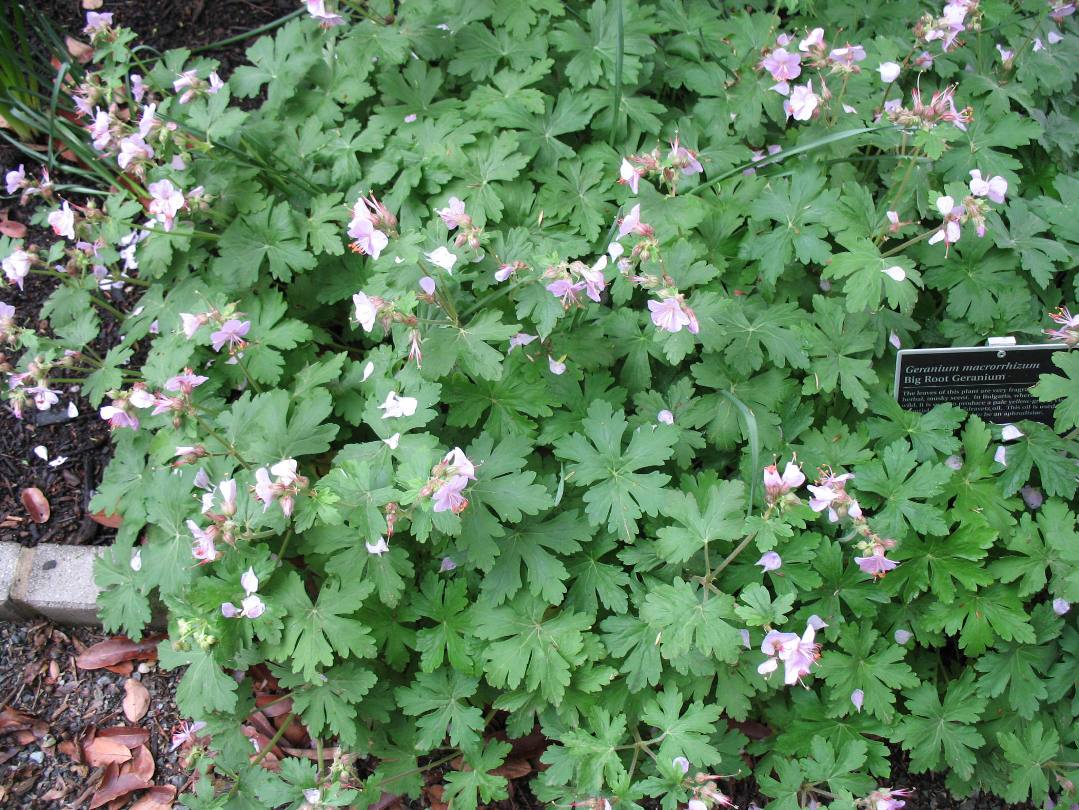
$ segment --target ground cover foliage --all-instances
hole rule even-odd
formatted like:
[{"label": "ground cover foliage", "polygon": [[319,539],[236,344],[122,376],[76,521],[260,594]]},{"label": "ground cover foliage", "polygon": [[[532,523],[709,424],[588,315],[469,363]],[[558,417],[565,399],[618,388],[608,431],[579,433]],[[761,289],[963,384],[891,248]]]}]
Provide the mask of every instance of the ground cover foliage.
[{"label": "ground cover foliage", "polygon": [[[57,386],[76,381],[114,427],[116,452],[93,506],[124,521],[98,572],[105,627],[140,636],[160,601],[170,625],[161,664],[186,668],[177,696],[202,775],[182,800],[189,808],[372,805],[384,792],[416,794],[425,763],[458,760],[444,797],[463,810],[504,797],[507,741],[539,728],[550,742],[531,790],[560,806],[724,807],[734,780],[754,778],[769,807],[895,810],[911,799],[890,777],[889,742],[909,751],[912,772],[944,771],[956,797],[984,791],[1014,802],[1076,801],[1079,545],[1075,517],[1079,367],[1069,351],[1035,391],[1056,406],[1056,424],[990,425],[949,405],[922,415],[901,411],[890,395],[896,346],[980,345],[991,334],[1076,345],[1076,229],[1074,83],[1079,67],[1072,3],[1018,2],[724,4],[718,2],[472,2],[308,4],[310,13],[257,40],[231,76],[182,49],[150,61],[105,14],[88,18],[94,62],[59,85],[72,100],[69,149],[111,180],[109,192],[79,205],[30,165],[7,175],[8,193],[44,198],[39,216],[63,238],[48,248],[5,238],[0,246],[9,283],[43,272],[60,282],[44,309],[49,335],[6,325],[13,409],[51,408]],[[290,691],[292,712],[338,756],[265,770],[238,722],[251,713],[254,666]],[[118,344],[102,357],[86,351],[117,287],[140,288]]]}]

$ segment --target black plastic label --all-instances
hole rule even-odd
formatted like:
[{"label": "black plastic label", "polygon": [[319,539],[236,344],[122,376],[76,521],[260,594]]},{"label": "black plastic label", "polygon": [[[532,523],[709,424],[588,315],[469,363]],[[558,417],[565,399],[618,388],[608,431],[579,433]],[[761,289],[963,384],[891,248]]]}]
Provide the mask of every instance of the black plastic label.
[{"label": "black plastic label", "polygon": [[922,413],[941,403],[955,405],[992,423],[1005,423],[1026,419],[1052,425],[1055,402],[1041,402],[1028,392],[1042,374],[1060,372],[1052,362],[1053,353],[1066,347],[1043,345],[902,350],[898,353],[896,375],[896,400],[905,409]]}]

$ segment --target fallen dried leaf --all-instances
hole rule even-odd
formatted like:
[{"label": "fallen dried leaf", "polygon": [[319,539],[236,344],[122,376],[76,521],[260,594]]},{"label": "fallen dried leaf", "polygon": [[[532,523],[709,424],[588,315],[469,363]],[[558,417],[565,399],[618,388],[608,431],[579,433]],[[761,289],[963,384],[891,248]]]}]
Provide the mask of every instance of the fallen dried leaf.
[{"label": "fallen dried leaf", "polygon": [[126,661],[118,664],[110,665],[104,667],[105,670],[125,677],[130,676],[135,669],[131,661]]},{"label": "fallen dried leaf", "polygon": [[532,772],[532,768],[531,764],[524,760],[512,760],[507,762],[490,773],[510,779],[518,779],[528,775]]},{"label": "fallen dried leaf", "polygon": [[0,220],[0,234],[13,238],[24,238],[27,232],[26,224],[6,219]]},{"label": "fallen dried leaf", "polygon": [[59,743],[58,748],[59,751],[77,762],[83,762],[79,747],[71,740],[64,740]]},{"label": "fallen dried leaf", "polygon": [[94,794],[89,805],[90,810],[94,810],[118,798],[126,796],[134,791],[141,790],[151,787],[152,785],[134,774],[118,774],[112,779],[107,771],[102,783]]},{"label": "fallen dried leaf", "polygon": [[30,487],[22,490],[20,498],[23,505],[33,522],[40,524],[47,522],[51,515],[51,510],[49,502],[40,489],[36,487]]},{"label": "fallen dried leaf", "polygon": [[128,721],[134,723],[142,719],[147,713],[150,702],[150,695],[147,689],[139,680],[129,679],[124,682],[125,696],[122,703],[124,714]]},{"label": "fallen dried leaf", "polygon": [[0,713],[0,734],[28,729],[32,726],[34,719],[30,715],[8,706],[3,709]]},{"label": "fallen dried leaf", "polygon": [[151,781],[154,775],[156,768],[152,754],[147,746],[143,745],[133,750],[133,760],[124,768],[129,772],[141,777],[147,781]]},{"label": "fallen dried leaf", "polygon": [[148,791],[131,806],[130,810],[171,810],[177,792],[176,787],[169,785],[151,787]]},{"label": "fallen dried leaf", "polygon": [[146,744],[149,738],[149,732],[145,729],[132,726],[118,726],[98,730],[97,734],[97,738],[105,738],[122,744],[130,749],[134,749],[141,745]]},{"label": "fallen dried leaf", "polygon": [[156,646],[164,637],[159,635],[145,638],[139,642],[135,642],[123,636],[118,636],[95,644],[79,655],[75,662],[80,669],[97,669],[133,660],[156,660]]},{"label": "fallen dried leaf", "polygon": [[91,742],[84,746],[84,755],[88,763],[93,766],[102,766],[114,763],[121,763],[129,761],[132,757],[131,751],[128,746],[116,740],[105,737],[97,737]]},{"label": "fallen dried leaf", "polygon": [[93,48],[89,45],[79,41],[67,35],[65,42],[69,54],[81,64],[85,64],[90,61],[93,55]]}]

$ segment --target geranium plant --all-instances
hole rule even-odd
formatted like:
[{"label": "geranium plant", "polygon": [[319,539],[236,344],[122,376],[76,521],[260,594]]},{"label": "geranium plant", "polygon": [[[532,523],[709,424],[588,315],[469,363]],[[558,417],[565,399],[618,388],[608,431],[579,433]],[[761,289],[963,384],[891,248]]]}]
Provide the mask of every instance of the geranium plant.
[{"label": "geranium plant", "polygon": [[[114,428],[115,455],[92,505],[123,518],[118,538],[97,568],[105,626],[140,636],[159,604],[168,616],[161,664],[186,669],[176,697],[193,724],[178,733],[201,774],[183,801],[188,808],[370,806],[385,793],[417,795],[425,767],[449,767],[443,799],[464,810],[505,797],[507,742],[539,731],[546,746],[532,792],[561,806],[716,809],[753,778],[770,808],[900,809],[912,794],[891,777],[893,756],[908,756],[910,772],[943,771],[955,796],[987,791],[1011,801],[1076,801],[1079,544],[1074,508],[1079,457],[1079,355],[1063,350],[1035,393],[1056,404],[1056,424],[991,425],[948,404],[919,415],[900,409],[890,391],[897,347],[982,344],[991,334],[1078,345],[1076,251],[1073,96],[1079,53],[1070,2],[785,4],[728,10],[693,1],[307,2],[309,14],[256,41],[231,76],[180,49],[143,63],[107,12],[87,15],[95,63],[64,85],[88,140],[117,180],[101,201],[62,194],[29,165],[8,172],[8,194],[40,195],[55,244],[0,243],[9,282],[37,272],[56,277],[45,335],[0,320],[13,360],[7,395],[16,412],[56,406],[56,386],[76,380]],[[290,757],[264,768],[288,721],[272,739],[242,733],[259,687],[272,680],[319,748],[317,762]],[[90,349],[103,315],[122,319],[122,339],[103,356]]]}]

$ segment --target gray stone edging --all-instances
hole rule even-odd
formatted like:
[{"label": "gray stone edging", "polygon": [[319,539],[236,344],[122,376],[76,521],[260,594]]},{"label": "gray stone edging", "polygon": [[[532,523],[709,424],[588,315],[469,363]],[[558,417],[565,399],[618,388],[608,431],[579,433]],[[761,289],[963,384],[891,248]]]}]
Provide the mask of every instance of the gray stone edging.
[{"label": "gray stone edging", "polygon": [[25,619],[40,615],[62,624],[85,625],[99,625],[96,602],[99,591],[94,583],[93,570],[95,560],[105,551],[106,547],[71,546],[55,544],[43,544],[30,549],[11,542],[0,542],[0,619]]}]

